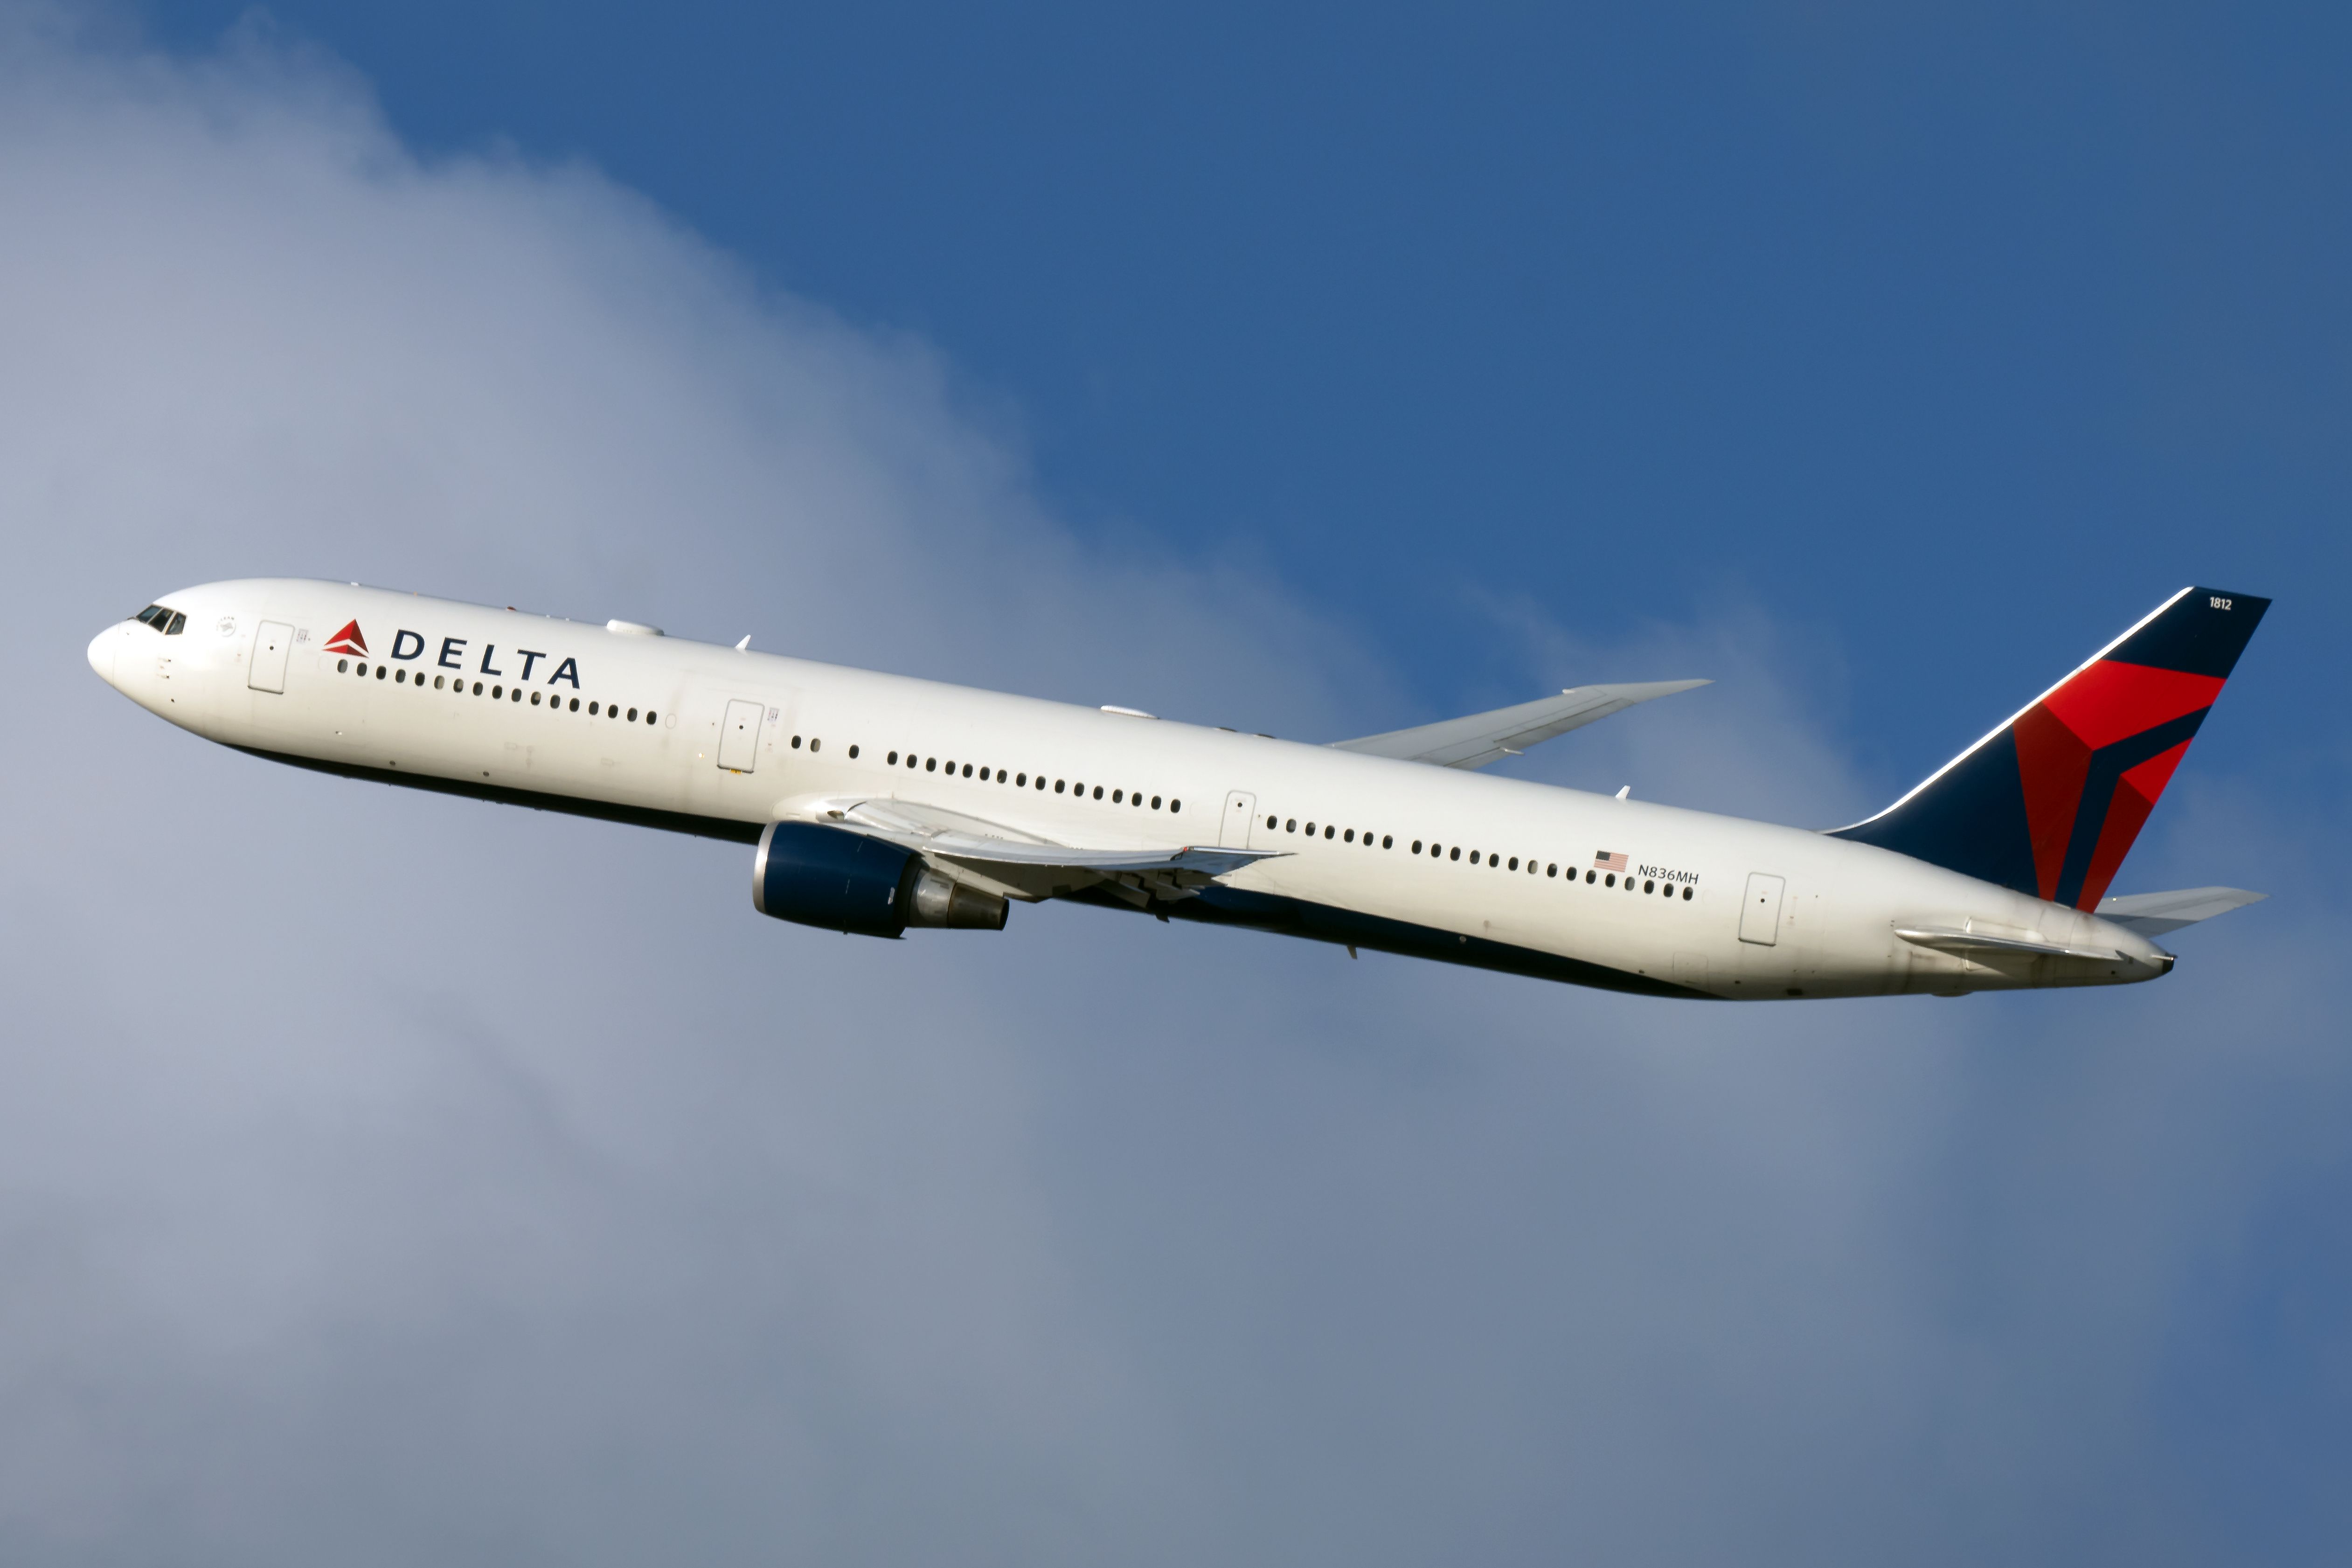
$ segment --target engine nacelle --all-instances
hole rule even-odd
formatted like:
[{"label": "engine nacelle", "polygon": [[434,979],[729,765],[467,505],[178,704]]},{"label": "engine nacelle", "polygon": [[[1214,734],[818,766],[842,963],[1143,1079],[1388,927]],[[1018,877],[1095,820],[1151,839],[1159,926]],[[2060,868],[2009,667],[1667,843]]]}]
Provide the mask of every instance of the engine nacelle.
[{"label": "engine nacelle", "polygon": [[754,864],[753,903],[763,915],[831,930],[896,939],[908,927],[1002,930],[1009,915],[1008,900],[968,887],[935,870],[915,853],[866,836],[815,823],[772,822],[761,835]]}]

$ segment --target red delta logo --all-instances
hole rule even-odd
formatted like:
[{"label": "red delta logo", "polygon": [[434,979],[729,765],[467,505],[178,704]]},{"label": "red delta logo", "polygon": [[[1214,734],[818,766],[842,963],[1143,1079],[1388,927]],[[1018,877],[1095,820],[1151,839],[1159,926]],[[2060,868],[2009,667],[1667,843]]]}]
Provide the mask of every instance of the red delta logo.
[{"label": "red delta logo", "polygon": [[2015,721],[2014,735],[2039,896],[2087,910],[2095,909],[2224,683],[2223,679],[2109,659],[2097,661],[2068,680]]},{"label": "red delta logo", "polygon": [[349,622],[324,644],[324,651],[331,653],[367,656],[369,651],[356,619]]}]

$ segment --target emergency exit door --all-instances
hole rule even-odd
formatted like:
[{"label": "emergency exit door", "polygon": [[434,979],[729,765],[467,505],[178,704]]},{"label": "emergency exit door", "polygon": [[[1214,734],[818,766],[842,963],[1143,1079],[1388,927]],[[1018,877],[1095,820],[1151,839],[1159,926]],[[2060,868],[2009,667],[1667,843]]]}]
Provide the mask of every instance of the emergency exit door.
[{"label": "emergency exit door", "polygon": [[1227,795],[1219,832],[1218,846],[1229,848],[1245,848],[1249,847],[1251,826],[1255,816],[1255,797],[1252,793],[1234,792]]},{"label": "emergency exit door", "polygon": [[1780,876],[1753,872],[1748,879],[1738,931],[1739,941],[1760,945],[1776,945],[1785,880]]},{"label": "emergency exit door", "polygon": [[265,621],[259,625],[248,666],[248,687],[256,690],[283,694],[284,679],[293,636],[293,627],[285,624]]},{"label": "emergency exit door", "polygon": [[718,752],[717,766],[725,770],[746,773],[754,772],[761,727],[765,714],[765,706],[759,702],[737,700],[729,701],[725,710]]}]

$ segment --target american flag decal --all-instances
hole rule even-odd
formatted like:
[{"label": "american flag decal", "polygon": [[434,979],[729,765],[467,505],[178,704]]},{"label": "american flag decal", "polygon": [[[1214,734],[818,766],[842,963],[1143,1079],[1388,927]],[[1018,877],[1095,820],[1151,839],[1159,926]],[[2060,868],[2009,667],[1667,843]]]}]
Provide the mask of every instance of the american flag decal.
[{"label": "american flag decal", "polygon": [[1603,850],[1596,853],[1593,863],[1595,869],[1622,872],[1628,868],[1629,859],[1626,854]]}]

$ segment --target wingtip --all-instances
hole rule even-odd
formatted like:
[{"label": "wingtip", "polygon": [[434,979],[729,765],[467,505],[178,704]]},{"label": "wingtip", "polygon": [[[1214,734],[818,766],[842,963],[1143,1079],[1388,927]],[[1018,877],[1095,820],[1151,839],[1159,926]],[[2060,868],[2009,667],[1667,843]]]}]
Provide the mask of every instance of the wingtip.
[{"label": "wingtip", "polygon": [[1684,679],[1649,682],[1603,682],[1578,688],[1561,689],[1561,695],[1573,695],[1582,691],[1603,690],[1625,696],[1635,701],[1643,701],[1696,689],[1714,682],[1711,677]]}]

